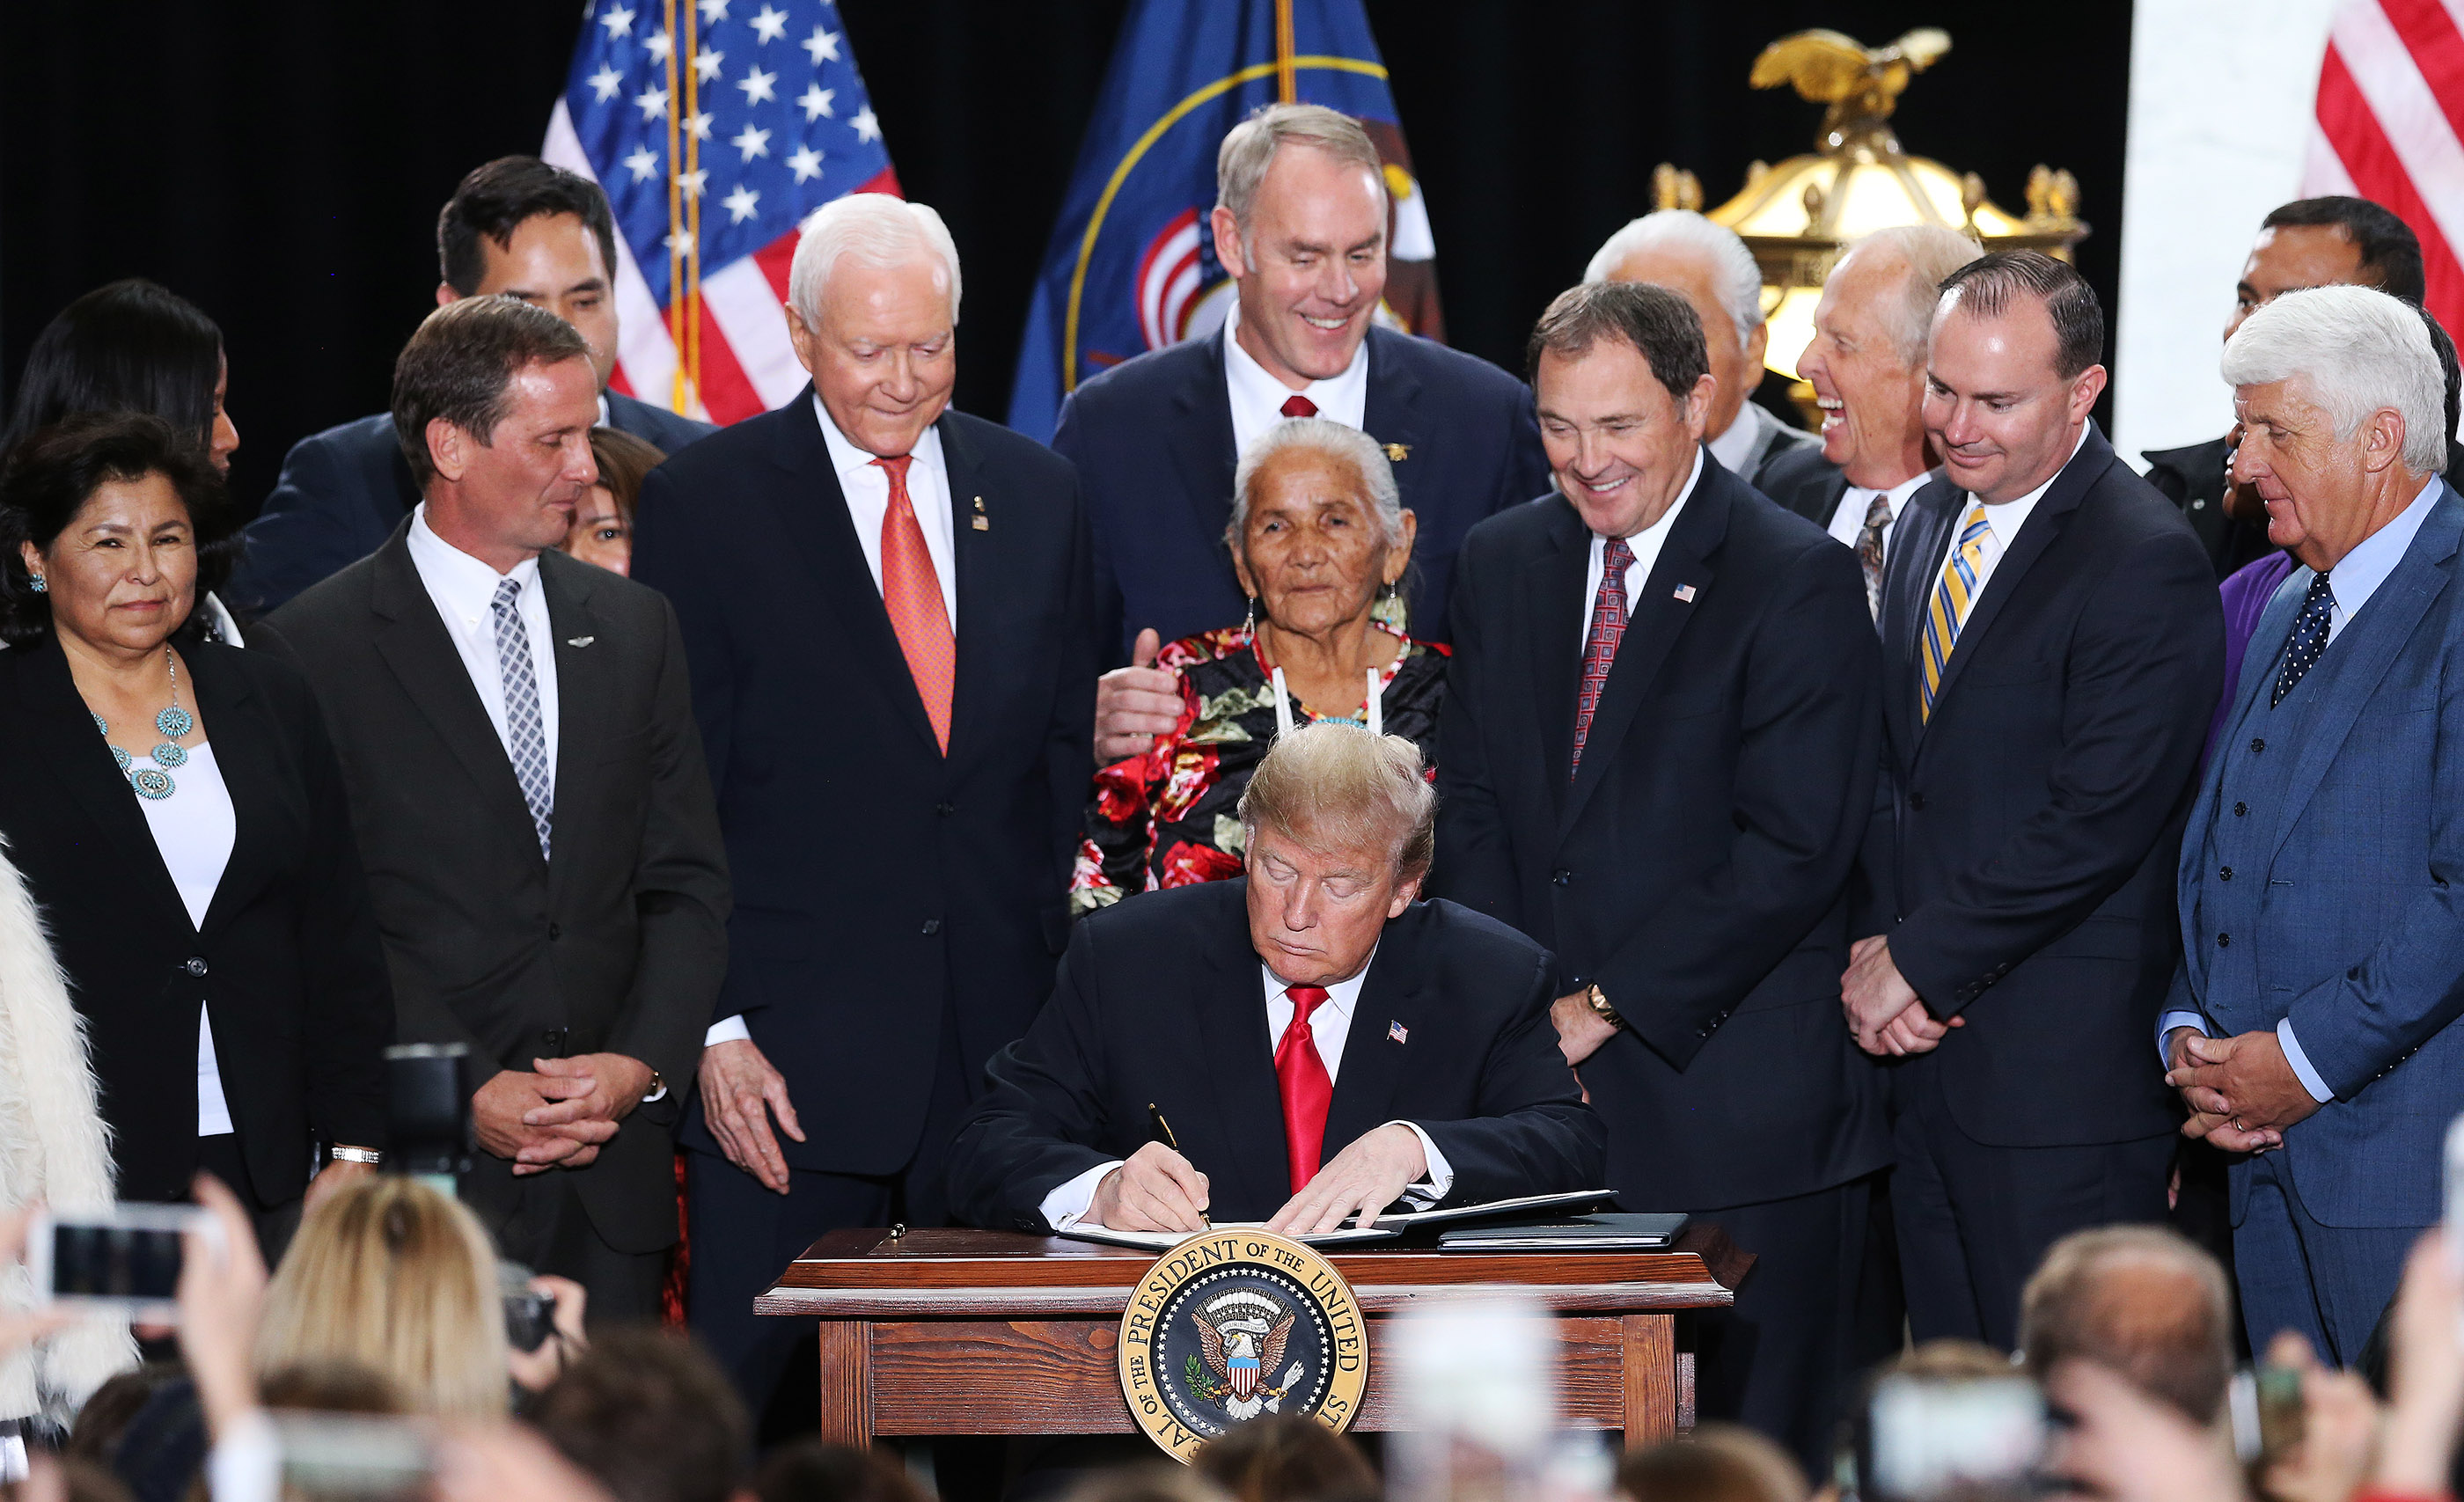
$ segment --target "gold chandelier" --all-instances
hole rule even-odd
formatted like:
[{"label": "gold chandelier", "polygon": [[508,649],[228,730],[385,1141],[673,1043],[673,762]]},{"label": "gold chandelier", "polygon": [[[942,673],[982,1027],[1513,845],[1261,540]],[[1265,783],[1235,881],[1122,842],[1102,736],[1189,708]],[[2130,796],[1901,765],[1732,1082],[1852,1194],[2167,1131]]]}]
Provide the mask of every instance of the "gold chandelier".
[{"label": "gold chandelier", "polygon": [[[2026,187],[2026,216],[2014,216],[1988,199],[1982,178],[1903,151],[1888,121],[1908,81],[1949,51],[1950,37],[1938,28],[1911,30],[1888,47],[1871,50],[1842,33],[1809,30],[1775,40],[1755,59],[1749,82],[1760,90],[1791,83],[1804,99],[1827,104],[1816,151],[1773,166],[1752,162],[1743,190],[1706,216],[1737,232],[1754,254],[1764,280],[1764,306],[1770,321],[1766,366],[1790,378],[1812,333],[1812,317],[1825,278],[1844,248],[1864,233],[1900,225],[1935,224],[1969,234],[1989,251],[2035,249],[2065,260],[2090,228],[2076,217],[2079,190],[2074,175],[2036,165]],[[1704,194],[1696,175],[1662,163],[1654,173],[1655,208],[1701,209]]]}]

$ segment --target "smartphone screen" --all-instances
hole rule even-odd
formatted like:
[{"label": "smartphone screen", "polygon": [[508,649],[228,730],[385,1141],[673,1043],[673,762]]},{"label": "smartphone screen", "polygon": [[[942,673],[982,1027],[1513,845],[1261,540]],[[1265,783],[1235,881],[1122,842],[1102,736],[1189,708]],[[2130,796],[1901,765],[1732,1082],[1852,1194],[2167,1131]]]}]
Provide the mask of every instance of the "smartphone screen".
[{"label": "smartphone screen", "polygon": [[1951,1495],[2020,1494],[2027,1490],[2045,1450],[2047,1425],[2044,1400],[2035,1382],[2016,1376],[1948,1379],[1891,1375],[1877,1382],[1870,1410],[1869,1495],[1913,1502]]},{"label": "smartphone screen", "polygon": [[166,1317],[174,1311],[184,1253],[184,1233],[204,1224],[209,1235],[214,1228],[195,1207],[153,1204],[119,1204],[99,1213],[48,1213],[37,1220],[30,1250],[41,1290],[53,1300],[116,1305],[146,1317]]}]

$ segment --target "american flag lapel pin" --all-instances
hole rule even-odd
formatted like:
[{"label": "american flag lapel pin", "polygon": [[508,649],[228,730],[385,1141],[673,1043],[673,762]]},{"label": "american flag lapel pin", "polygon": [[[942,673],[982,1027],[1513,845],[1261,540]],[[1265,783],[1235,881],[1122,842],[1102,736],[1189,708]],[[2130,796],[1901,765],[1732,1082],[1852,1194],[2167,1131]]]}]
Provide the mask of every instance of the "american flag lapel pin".
[{"label": "american flag lapel pin", "polygon": [[1398,1021],[1390,1021],[1387,1037],[1399,1045],[1407,1043],[1409,1030]]},{"label": "american flag lapel pin", "polygon": [[1696,592],[1695,586],[1689,584],[1678,585],[1674,591],[1674,598],[1681,603],[1692,603],[1695,598]]},{"label": "american flag lapel pin", "polygon": [[974,516],[972,521],[973,529],[979,531],[989,531],[989,521],[985,512],[984,503],[980,495],[973,497]]}]

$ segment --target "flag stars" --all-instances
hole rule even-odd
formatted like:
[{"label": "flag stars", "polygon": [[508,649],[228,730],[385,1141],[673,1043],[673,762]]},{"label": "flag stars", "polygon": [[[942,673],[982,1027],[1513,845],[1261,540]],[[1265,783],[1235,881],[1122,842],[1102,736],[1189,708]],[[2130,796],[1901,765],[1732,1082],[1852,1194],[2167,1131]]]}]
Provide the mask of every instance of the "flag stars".
[{"label": "flag stars", "polygon": [[609,38],[629,35],[637,11],[621,6],[617,6],[610,9],[599,17],[599,21],[605,29]]},{"label": "flag stars", "polygon": [[836,91],[822,88],[817,83],[809,86],[805,92],[797,101],[804,111],[808,123],[821,118],[834,116],[832,101]]},{"label": "flag stars", "polygon": [[698,81],[702,83],[712,82],[718,77],[723,62],[724,53],[714,51],[702,51],[695,54],[693,63]]},{"label": "flag stars", "polygon": [[672,51],[673,41],[670,33],[664,30],[652,34],[645,40],[646,50],[654,61],[664,64]]},{"label": "flag stars", "polygon": [[678,174],[677,181],[682,191],[687,197],[697,200],[703,196],[707,184],[708,170],[704,168]]},{"label": "flag stars", "polygon": [[666,119],[668,114],[670,98],[667,90],[656,86],[644,90],[633,101],[642,109],[644,121]]},{"label": "flag stars", "polygon": [[857,113],[849,121],[859,140],[865,142],[878,142],[881,138],[881,132],[874,114],[868,105]]},{"label": "flag stars", "polygon": [[632,170],[634,182],[649,181],[659,170],[659,158],[647,144],[623,159],[624,166]]},{"label": "flag stars", "polygon": [[703,111],[685,118],[683,123],[695,139],[702,141],[711,140],[713,118],[711,112]]},{"label": "flag stars", "polygon": [[721,202],[731,214],[731,223],[740,223],[755,215],[759,195],[758,190],[739,185]]},{"label": "flag stars", "polygon": [[758,45],[764,45],[782,36],[788,18],[787,13],[766,5],[752,19],[751,23],[755,31]]},{"label": "flag stars", "polygon": [[727,11],[731,0],[698,0],[698,6],[704,26],[727,19]]},{"label": "flag stars", "polygon": [[839,35],[817,26],[811,36],[800,45],[811,55],[813,63],[817,67],[826,61],[839,61]]},{"label": "flag stars", "polygon": [[605,103],[615,98],[622,86],[623,76],[611,66],[603,66],[601,71],[589,77],[586,80],[595,92],[597,102]]},{"label": "flag stars", "polygon": [[801,147],[787,159],[787,165],[793,171],[796,184],[801,184],[822,174],[823,153],[808,146]]},{"label": "flag stars", "polygon": [[739,149],[742,161],[748,163],[756,156],[767,157],[770,153],[767,144],[772,132],[748,123],[736,137],[731,139],[730,144]]},{"label": "flag stars", "polygon": [[690,255],[693,254],[695,247],[694,237],[691,232],[680,230],[662,238],[662,245],[679,255]]},{"label": "flag stars", "polygon": [[763,72],[757,67],[748,70],[747,75],[735,85],[744,93],[747,106],[776,99],[774,85],[778,77],[776,72]]}]

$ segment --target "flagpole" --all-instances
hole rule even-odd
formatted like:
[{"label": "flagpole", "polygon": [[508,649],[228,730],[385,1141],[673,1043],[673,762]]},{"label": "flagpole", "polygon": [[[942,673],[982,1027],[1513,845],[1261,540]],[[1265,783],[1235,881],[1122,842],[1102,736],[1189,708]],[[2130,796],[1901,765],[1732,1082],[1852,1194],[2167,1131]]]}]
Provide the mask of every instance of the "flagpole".
[{"label": "flagpole", "polygon": [[1297,102],[1296,55],[1292,0],[1274,0],[1277,83],[1279,102],[1287,104]]},{"label": "flagpole", "polygon": [[683,259],[680,162],[678,151],[679,116],[676,57],[674,46],[676,0],[665,0],[665,26],[670,44],[665,58],[667,96],[669,258],[670,263],[668,321],[671,344],[678,354],[671,380],[671,409],[681,413],[687,410],[683,358],[682,301]]},{"label": "flagpole", "polygon": [[[700,404],[701,266],[700,207],[702,194],[697,190],[687,195],[687,279],[685,320],[686,345],[679,350],[693,403]],[[697,13],[696,0],[686,0],[685,77],[687,121],[698,120]],[[698,183],[698,128],[686,130],[687,172]],[[693,415],[692,409],[680,405],[676,409],[682,414]]]}]

